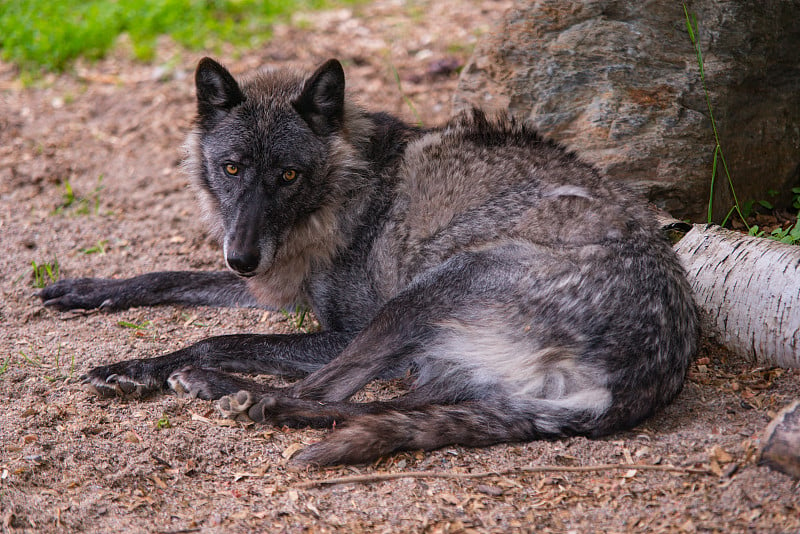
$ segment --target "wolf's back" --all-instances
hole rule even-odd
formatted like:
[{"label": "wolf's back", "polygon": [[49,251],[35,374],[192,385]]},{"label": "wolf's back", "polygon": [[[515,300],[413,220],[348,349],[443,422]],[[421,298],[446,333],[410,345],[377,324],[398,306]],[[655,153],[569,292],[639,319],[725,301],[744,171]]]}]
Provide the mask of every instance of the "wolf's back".
[{"label": "wolf's back", "polygon": [[465,397],[489,397],[499,387],[528,417],[530,436],[573,434],[599,435],[635,425],[679,393],[691,355],[696,351],[697,319],[691,291],[677,258],[639,198],[623,186],[606,181],[589,165],[521,125],[509,120],[488,120],[478,111],[458,117],[446,126],[410,144],[399,170],[398,195],[373,254],[388,298],[448,263],[467,275],[452,275],[426,289],[439,296],[439,318],[433,318],[437,335],[418,362],[422,382],[429,381],[441,389],[456,383]]}]

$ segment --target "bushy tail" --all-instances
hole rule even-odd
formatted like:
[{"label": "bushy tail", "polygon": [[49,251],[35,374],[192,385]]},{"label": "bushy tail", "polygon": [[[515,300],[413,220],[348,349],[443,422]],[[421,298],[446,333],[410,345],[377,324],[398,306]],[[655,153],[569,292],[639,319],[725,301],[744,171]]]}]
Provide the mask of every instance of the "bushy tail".
[{"label": "bushy tail", "polygon": [[544,409],[545,414],[511,408],[507,403],[482,400],[450,405],[432,405],[407,411],[393,410],[353,418],[331,432],[326,439],[307,448],[292,459],[295,464],[316,466],[365,463],[400,450],[430,450],[453,444],[475,447],[481,447],[504,442],[517,442],[579,434],[590,417],[570,411]]}]

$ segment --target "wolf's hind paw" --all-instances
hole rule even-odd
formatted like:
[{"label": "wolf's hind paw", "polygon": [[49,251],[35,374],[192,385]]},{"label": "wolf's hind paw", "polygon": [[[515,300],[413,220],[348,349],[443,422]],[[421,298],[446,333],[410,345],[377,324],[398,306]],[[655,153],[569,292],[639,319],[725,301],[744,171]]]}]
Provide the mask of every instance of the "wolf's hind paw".
[{"label": "wolf's hind paw", "polygon": [[250,419],[249,412],[250,407],[255,404],[255,398],[251,392],[245,390],[241,390],[236,393],[231,395],[227,395],[219,399],[216,406],[223,416],[233,419]]},{"label": "wolf's hind paw", "polygon": [[187,398],[198,398],[206,400],[211,400],[220,398],[228,390],[218,383],[227,376],[215,369],[207,369],[187,366],[180,370],[173,372],[167,380],[168,385],[175,393],[178,397]]}]

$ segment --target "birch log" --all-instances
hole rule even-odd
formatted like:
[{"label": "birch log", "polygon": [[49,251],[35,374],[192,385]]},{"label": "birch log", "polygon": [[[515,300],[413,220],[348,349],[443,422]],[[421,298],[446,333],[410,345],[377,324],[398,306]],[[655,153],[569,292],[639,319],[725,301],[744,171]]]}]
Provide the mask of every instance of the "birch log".
[{"label": "birch log", "polygon": [[743,355],[760,364],[788,367],[800,367],[800,246],[790,245],[767,239],[748,236],[712,225],[695,225],[674,247],[685,267],[698,304],[723,345],[737,353]]}]

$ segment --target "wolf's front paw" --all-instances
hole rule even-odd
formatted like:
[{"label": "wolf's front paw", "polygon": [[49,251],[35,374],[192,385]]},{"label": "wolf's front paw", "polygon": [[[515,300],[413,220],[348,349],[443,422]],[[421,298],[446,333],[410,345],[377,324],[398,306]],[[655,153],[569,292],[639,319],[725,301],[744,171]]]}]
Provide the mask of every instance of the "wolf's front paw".
[{"label": "wolf's front paw", "polygon": [[162,390],[164,385],[159,380],[141,371],[141,365],[137,359],[125,362],[104,366],[97,367],[82,376],[83,383],[87,385],[91,391],[102,397],[121,397],[144,398]]},{"label": "wolf's front paw", "polygon": [[128,306],[121,303],[122,291],[124,281],[95,278],[77,278],[60,280],[38,292],[37,296],[43,301],[44,306],[57,309],[63,311],[77,309],[95,309],[100,308],[110,310],[120,309]]}]

